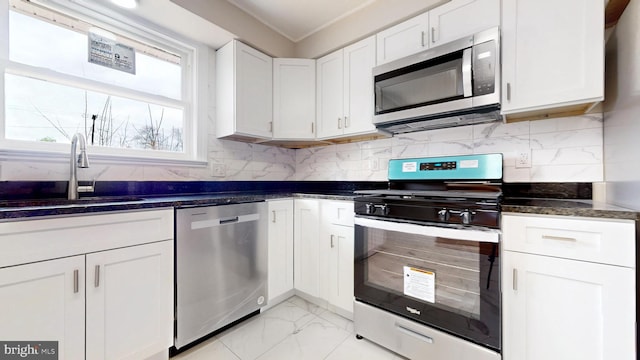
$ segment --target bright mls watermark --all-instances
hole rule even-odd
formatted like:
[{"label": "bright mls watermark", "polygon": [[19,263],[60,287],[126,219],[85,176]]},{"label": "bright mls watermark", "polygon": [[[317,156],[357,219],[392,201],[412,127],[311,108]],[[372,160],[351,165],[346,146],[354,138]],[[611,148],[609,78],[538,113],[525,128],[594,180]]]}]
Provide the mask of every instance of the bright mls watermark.
[{"label": "bright mls watermark", "polygon": [[58,341],[0,341],[0,360],[28,359],[29,360],[58,360]]}]

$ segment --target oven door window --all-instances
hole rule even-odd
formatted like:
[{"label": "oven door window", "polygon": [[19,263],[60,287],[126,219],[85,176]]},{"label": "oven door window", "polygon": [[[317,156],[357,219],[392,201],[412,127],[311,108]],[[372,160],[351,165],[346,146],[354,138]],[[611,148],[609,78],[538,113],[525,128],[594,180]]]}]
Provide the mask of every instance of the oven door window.
[{"label": "oven door window", "polygon": [[500,318],[499,265],[499,243],[464,240],[451,237],[431,236],[427,232],[411,233],[356,225],[355,296],[359,300],[419,321],[483,345],[499,349]]},{"label": "oven door window", "polygon": [[459,52],[376,76],[374,80],[375,86],[375,103],[376,115],[428,105],[446,101],[464,98],[463,69],[463,51]]}]

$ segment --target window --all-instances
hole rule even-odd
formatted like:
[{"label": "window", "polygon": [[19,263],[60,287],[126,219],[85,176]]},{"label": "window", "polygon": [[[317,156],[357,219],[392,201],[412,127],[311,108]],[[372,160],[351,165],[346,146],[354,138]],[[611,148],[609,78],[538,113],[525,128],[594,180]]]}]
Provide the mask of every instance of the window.
[{"label": "window", "polygon": [[148,29],[143,29],[111,19],[95,9],[86,9],[72,3],[56,1],[39,2],[20,0],[0,0],[0,4],[8,5],[8,23],[1,33],[0,44],[8,41],[8,46],[2,52],[3,117],[0,143],[4,149],[46,152],[67,151],[71,139],[76,132],[84,134],[90,147],[90,153],[121,158],[203,161],[203,156],[198,134],[197,111],[195,104],[195,74],[196,48]]}]

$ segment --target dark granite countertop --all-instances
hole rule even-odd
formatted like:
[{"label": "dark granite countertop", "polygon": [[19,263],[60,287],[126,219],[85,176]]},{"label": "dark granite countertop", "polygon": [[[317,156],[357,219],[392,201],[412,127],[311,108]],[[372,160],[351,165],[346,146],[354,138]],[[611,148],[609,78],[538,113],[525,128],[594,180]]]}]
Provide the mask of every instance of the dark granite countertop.
[{"label": "dark granite countertop", "polygon": [[595,202],[591,200],[583,199],[557,199],[535,198],[505,198],[502,205],[502,212],[548,215],[576,216],[585,217],[619,219],[636,220],[640,220],[639,213],[633,210],[623,208],[604,203]]},{"label": "dark granite countertop", "polygon": [[210,206],[261,201],[284,198],[310,198],[336,200],[352,200],[355,196],[351,193],[320,194],[290,193],[257,194],[237,193],[166,196],[151,196],[131,197],[133,196],[94,198],[96,197],[82,198],[78,200],[54,199],[36,199],[0,201],[0,221],[4,221],[45,216],[76,215],[88,213],[95,213],[117,211],[126,211],[158,208]]}]

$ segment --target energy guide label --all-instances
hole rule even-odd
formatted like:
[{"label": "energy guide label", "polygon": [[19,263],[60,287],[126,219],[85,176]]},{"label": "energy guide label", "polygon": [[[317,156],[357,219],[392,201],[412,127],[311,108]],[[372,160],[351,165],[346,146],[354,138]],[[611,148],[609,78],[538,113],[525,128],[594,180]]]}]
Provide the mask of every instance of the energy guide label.
[{"label": "energy guide label", "polygon": [[430,303],[435,303],[435,274],[434,272],[408,266],[404,266],[404,294]]}]

